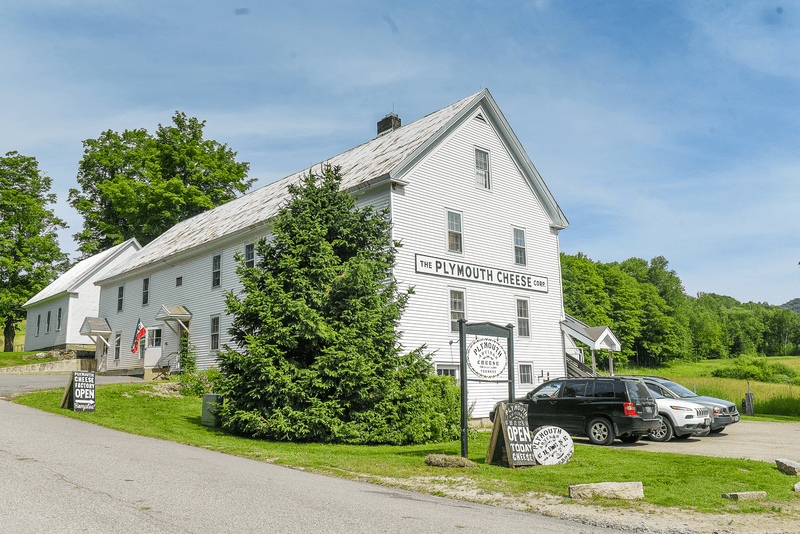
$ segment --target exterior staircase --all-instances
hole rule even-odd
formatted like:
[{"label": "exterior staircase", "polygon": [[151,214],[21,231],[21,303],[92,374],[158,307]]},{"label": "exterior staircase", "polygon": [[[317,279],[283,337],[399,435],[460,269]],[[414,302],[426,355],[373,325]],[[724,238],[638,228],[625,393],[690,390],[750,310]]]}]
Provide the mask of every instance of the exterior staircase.
[{"label": "exterior staircase", "polygon": [[565,354],[567,373],[567,377],[578,378],[583,377],[600,376],[598,372],[593,374],[591,368],[572,356]]}]

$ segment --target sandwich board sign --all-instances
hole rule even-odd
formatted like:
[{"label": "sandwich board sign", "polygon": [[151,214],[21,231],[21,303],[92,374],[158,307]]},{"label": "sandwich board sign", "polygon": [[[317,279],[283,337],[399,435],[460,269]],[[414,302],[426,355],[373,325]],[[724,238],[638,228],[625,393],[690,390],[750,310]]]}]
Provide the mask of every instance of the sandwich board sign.
[{"label": "sandwich board sign", "polygon": [[88,371],[73,371],[61,401],[60,407],[72,410],[78,412],[95,412],[95,373]]},{"label": "sandwich board sign", "polygon": [[485,459],[486,465],[495,464],[506,465],[511,468],[533,466],[537,464],[533,451],[533,443],[528,425],[528,406],[521,403],[503,403],[498,407],[490,440]]},{"label": "sandwich board sign", "polygon": [[491,437],[485,460],[486,464],[496,464],[505,465],[511,468],[538,465],[561,465],[570,461],[574,453],[574,444],[570,435],[563,429],[553,426],[541,426],[530,432],[527,417],[527,405],[519,403],[500,404],[497,410]]}]

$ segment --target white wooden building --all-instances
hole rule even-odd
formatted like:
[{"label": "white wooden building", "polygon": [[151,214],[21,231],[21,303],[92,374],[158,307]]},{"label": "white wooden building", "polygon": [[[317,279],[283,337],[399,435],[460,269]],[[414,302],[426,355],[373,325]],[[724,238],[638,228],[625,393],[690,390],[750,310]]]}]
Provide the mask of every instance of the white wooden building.
[{"label": "white wooden building", "polygon": [[142,248],[134,238],[114,247],[78,263],[29,300],[23,305],[27,313],[27,323],[24,347],[26,351],[61,349],[81,351],[86,350],[95,351],[95,341],[79,332],[86,317],[97,317],[99,310],[100,287],[93,284]]},{"label": "white wooden building", "polygon": [[[415,287],[401,322],[402,343],[408,350],[426,344],[438,373],[457,375],[459,358],[457,320],[514,325],[516,390],[523,393],[548,377],[565,376],[565,341],[560,322],[564,319],[558,235],[568,222],[487,89],[402,127],[399,118],[391,114],[378,123],[378,137],[322,163],[342,166],[344,189],[358,196],[358,203],[388,209],[393,225],[393,238],[401,242],[394,273],[400,288]],[[181,332],[185,332],[197,355],[200,369],[213,366],[217,353],[226,343],[231,320],[225,313],[224,291],[240,288],[235,269],[234,253],[251,254],[253,240],[270,233],[270,220],[288,197],[287,184],[297,182],[307,169],[174,226],[97,283],[101,286],[99,316],[110,328],[90,332],[109,341],[98,340],[99,368],[108,370],[175,365]],[[495,400],[507,397],[506,384],[471,383],[469,397],[474,417],[485,417]],[[139,317],[148,329],[146,350],[131,354],[131,342]]]}]

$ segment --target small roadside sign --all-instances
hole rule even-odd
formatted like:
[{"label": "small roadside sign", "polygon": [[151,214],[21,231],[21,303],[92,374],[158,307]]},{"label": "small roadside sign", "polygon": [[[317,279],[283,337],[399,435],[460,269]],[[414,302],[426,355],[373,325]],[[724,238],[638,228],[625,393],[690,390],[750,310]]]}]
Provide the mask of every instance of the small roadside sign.
[{"label": "small roadside sign", "polygon": [[95,412],[95,373],[88,371],[73,371],[61,401],[60,407],[78,412]]},{"label": "small roadside sign", "polygon": [[486,464],[495,464],[506,465],[511,468],[533,466],[537,464],[534,454],[532,437],[528,425],[527,405],[520,403],[500,404],[496,414],[490,442],[485,459]]}]

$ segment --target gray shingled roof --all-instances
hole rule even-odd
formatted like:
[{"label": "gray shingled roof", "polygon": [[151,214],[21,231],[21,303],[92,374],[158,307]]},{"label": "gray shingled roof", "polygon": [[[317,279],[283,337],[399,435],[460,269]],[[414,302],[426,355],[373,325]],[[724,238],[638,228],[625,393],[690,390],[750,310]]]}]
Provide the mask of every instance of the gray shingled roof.
[{"label": "gray shingled roof", "polygon": [[[383,178],[399,179],[418,162],[430,145],[448,132],[475,103],[482,101],[487,105],[486,110],[499,125],[500,133],[509,144],[512,152],[524,169],[533,186],[541,197],[555,227],[564,228],[569,224],[533,165],[528,158],[487,89],[484,89],[442,109],[327,160],[322,163],[341,167],[343,191],[366,186],[372,181]],[[319,173],[321,164],[316,164],[213,209],[181,222],[177,224],[143,248],[123,265],[107,275],[107,280],[203,245],[219,238],[265,225],[280,209],[289,198],[288,185],[297,182],[312,169]]]},{"label": "gray shingled roof", "polygon": [[[204,244],[221,237],[262,225],[275,215],[289,196],[287,185],[296,183],[313,168],[318,172],[318,164],[260,188],[216,208],[202,213],[177,224],[143,248],[123,265],[108,274],[109,278],[140,268],[175,254]],[[346,190],[363,184],[375,178],[387,175],[413,153],[468,105],[484,94],[484,90],[402,127],[345,152],[323,163],[341,167],[343,178],[342,189]]]},{"label": "gray shingled roof", "polygon": [[107,320],[104,318],[90,317],[86,317],[80,329],[80,334],[85,335],[109,334],[113,333]]},{"label": "gray shingled roof", "polygon": [[113,259],[115,255],[128,245],[134,243],[137,248],[139,248],[138,242],[134,239],[130,239],[107,250],[79,262],[42,290],[24,304],[24,308],[30,307],[39,302],[62,293],[74,292],[81,283],[106,261]]}]

